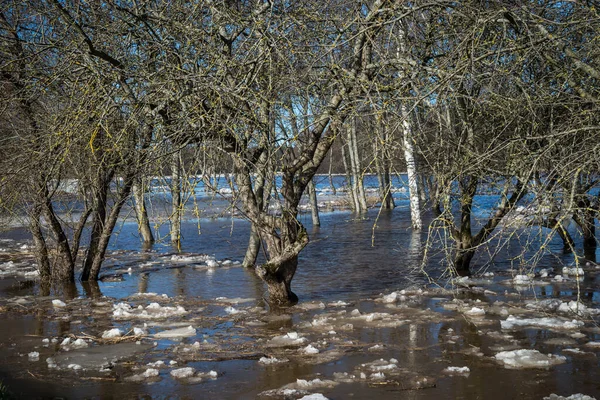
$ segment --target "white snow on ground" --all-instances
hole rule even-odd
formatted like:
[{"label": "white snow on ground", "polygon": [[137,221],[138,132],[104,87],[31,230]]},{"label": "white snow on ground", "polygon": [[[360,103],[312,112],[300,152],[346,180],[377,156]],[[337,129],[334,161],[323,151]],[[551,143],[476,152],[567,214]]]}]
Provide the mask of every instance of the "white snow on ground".
[{"label": "white snow on ground", "polygon": [[28,359],[31,361],[38,361],[39,359],[39,352],[34,352],[36,351],[28,353]]},{"label": "white snow on ground", "polygon": [[53,301],[52,299],[52,305],[57,308],[61,308],[66,306],[66,303],[58,299],[54,299]]},{"label": "white snow on ground", "polygon": [[156,338],[178,338],[196,336],[196,329],[191,326],[179,328],[168,330],[162,331],[154,334],[153,336]]},{"label": "white snow on ground", "polygon": [[544,400],[596,400],[596,398],[586,395],[579,393],[575,394],[573,394],[567,397],[560,396],[555,394],[551,394],[550,396],[546,397],[544,397]]},{"label": "white snow on ground", "polygon": [[459,375],[468,376],[470,373],[470,369],[467,367],[461,367],[451,366],[446,368],[441,372],[451,375]]},{"label": "white snow on ground", "polygon": [[550,318],[550,317],[522,319],[517,318],[510,314],[505,321],[501,321],[501,329],[513,329],[517,327],[535,327],[551,329],[570,330],[579,328],[585,325],[582,321],[574,320],[567,320],[559,318]]},{"label": "white snow on ground", "polygon": [[145,307],[141,306],[134,308],[127,303],[123,302],[113,305],[113,318],[122,320],[129,319],[160,319],[175,316],[180,316],[189,313],[181,306],[177,305],[176,307],[162,306],[154,302]]},{"label": "white snow on ground", "polygon": [[586,346],[594,348],[600,348],[600,342],[594,341],[590,341],[585,344]]},{"label": "white snow on ground", "polygon": [[551,354],[545,355],[536,350],[524,349],[517,350],[500,352],[493,357],[500,362],[506,367],[512,369],[535,368],[546,368],[555,365],[561,364],[566,362],[566,357]]},{"label": "white snow on ground", "polygon": [[102,337],[104,339],[120,337],[123,335],[123,331],[121,329],[117,328],[114,328],[103,332]]},{"label": "white snow on ground", "polygon": [[288,332],[286,335],[276,336],[267,342],[267,346],[274,347],[297,346],[301,345],[307,342],[307,339],[299,336],[298,332]]},{"label": "white snow on ground", "polygon": [[266,365],[272,365],[285,363],[290,361],[286,358],[282,358],[280,359],[273,357],[261,357],[258,362],[261,364]]}]

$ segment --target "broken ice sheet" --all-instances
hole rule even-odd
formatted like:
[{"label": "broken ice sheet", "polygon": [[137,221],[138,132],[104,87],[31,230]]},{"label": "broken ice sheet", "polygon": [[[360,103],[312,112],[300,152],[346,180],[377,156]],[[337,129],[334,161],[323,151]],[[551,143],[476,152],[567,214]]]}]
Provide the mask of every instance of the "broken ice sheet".
[{"label": "broken ice sheet", "polygon": [[162,331],[154,334],[153,336],[156,338],[179,338],[195,336],[196,334],[196,329],[191,326],[179,328],[168,330]]},{"label": "broken ice sheet", "polygon": [[461,367],[451,366],[446,368],[441,372],[450,375],[454,375],[469,376],[470,372],[470,370],[467,366]]},{"label": "broken ice sheet", "polygon": [[155,381],[158,380],[159,374],[159,369],[149,368],[142,373],[131,376],[125,378],[126,381],[135,382],[142,382],[147,380],[151,381]]},{"label": "broken ice sheet", "polygon": [[561,396],[554,394],[549,395],[551,396],[545,397],[544,396],[544,400],[596,400],[595,398],[584,394],[578,393],[577,394],[573,394],[566,397]]},{"label": "broken ice sheet", "polygon": [[267,342],[267,347],[278,347],[299,346],[307,342],[306,338],[302,337],[296,332],[289,332],[283,335],[276,336]]},{"label": "broken ice sheet", "polygon": [[500,352],[493,357],[507,368],[512,369],[539,368],[546,368],[566,362],[566,357],[551,354],[545,355],[536,350],[524,349],[517,350]]},{"label": "broken ice sheet", "polygon": [[258,362],[263,365],[273,365],[285,363],[289,362],[289,359],[285,358],[278,358],[274,357],[270,356],[272,357],[261,357]]},{"label": "broken ice sheet", "polygon": [[514,329],[518,327],[534,327],[550,329],[565,330],[571,330],[580,328],[585,325],[582,321],[574,320],[567,320],[560,318],[551,318],[547,317],[539,318],[520,319],[513,316],[514,315],[509,315],[505,321],[501,321],[501,329]]},{"label": "broken ice sheet", "polygon": [[164,306],[154,302],[145,307],[141,305],[135,308],[130,305],[131,304],[121,302],[117,304],[113,305],[113,317],[120,320],[135,319],[161,319],[176,316],[186,315],[188,313],[186,309],[179,305],[174,307]]},{"label": "broken ice sheet", "polygon": [[79,349],[54,355],[49,363],[55,365],[60,368],[64,368],[71,364],[76,364],[85,369],[98,370],[105,366],[123,359],[133,357],[137,354],[146,352],[154,346],[146,344],[124,343],[96,346],[83,349]]}]

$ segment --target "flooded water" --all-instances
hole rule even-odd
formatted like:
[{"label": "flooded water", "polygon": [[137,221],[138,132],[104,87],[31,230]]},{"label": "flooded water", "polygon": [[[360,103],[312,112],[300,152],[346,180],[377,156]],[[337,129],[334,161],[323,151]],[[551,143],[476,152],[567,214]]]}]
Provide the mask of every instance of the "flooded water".
[{"label": "flooded water", "polygon": [[[582,266],[583,271],[562,269],[572,260],[558,251],[559,243],[552,242],[534,277],[510,267],[510,249],[474,276],[448,281],[438,256],[431,256],[424,273],[421,269],[427,232],[415,234],[411,229],[408,205],[402,191],[395,192],[399,208],[390,212],[372,211],[360,217],[346,211],[323,212],[321,228],[311,227],[310,216],[302,215],[312,241],[303,253],[292,286],[301,303],[287,310],[269,310],[264,303],[265,287],[252,271],[240,267],[249,230],[248,223],[238,218],[186,219],[183,225],[183,248],[177,253],[167,244],[157,244],[151,249],[141,249],[136,224],[127,218],[119,227],[101,275],[107,278],[98,284],[61,289],[40,297],[26,235],[17,228],[0,236],[0,358],[0,379],[15,398],[107,398],[272,399],[326,398],[333,399],[541,399],[554,393],[565,397],[579,392],[600,399],[600,330],[597,324],[600,311],[600,269],[593,262]],[[165,224],[158,229],[165,237],[168,229]],[[475,263],[486,265],[484,256]],[[481,204],[495,200],[482,197]]]}]

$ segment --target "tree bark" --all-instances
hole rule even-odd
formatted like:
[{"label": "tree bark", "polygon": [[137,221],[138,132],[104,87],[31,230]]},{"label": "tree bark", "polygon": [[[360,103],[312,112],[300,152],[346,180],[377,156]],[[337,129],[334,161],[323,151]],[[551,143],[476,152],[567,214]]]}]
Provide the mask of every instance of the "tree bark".
[{"label": "tree bark", "polygon": [[348,145],[348,151],[351,171],[352,183],[351,188],[354,200],[355,207],[355,211],[359,213],[365,212],[367,209],[367,204],[361,171],[360,159],[358,150],[357,137],[357,124],[356,117],[353,117],[349,125],[347,137]]},{"label": "tree bark", "polygon": [[414,149],[412,136],[413,134],[412,130],[413,128],[406,108],[403,104],[401,107],[403,136],[404,150],[404,156],[407,170],[409,191],[411,216],[411,221],[413,229],[417,230],[421,230],[423,226],[421,211],[419,183],[418,178],[416,161],[414,155]]},{"label": "tree bark", "polygon": [[171,183],[172,211],[170,221],[170,236],[172,245],[179,249],[181,248],[181,220],[182,208],[181,185],[181,165],[180,154],[179,152],[175,152],[172,157],[171,168]]},{"label": "tree bark", "polygon": [[41,227],[40,219],[41,217],[41,206],[39,205],[34,206],[30,218],[30,228],[33,238],[35,250],[35,256],[42,285],[49,285],[51,282],[51,269],[47,246]]},{"label": "tree bark", "polygon": [[311,179],[308,185],[308,189],[309,199],[311,210],[312,222],[313,226],[317,226],[317,227],[321,225],[320,221],[318,205],[317,201],[316,188],[313,180]]},{"label": "tree bark", "polygon": [[135,206],[136,216],[138,225],[138,229],[143,243],[146,244],[153,244],[155,240],[151,229],[146,207],[145,198],[144,196],[145,192],[145,187],[143,179],[139,179],[138,183],[133,186],[133,190]]},{"label": "tree bark", "polygon": [[81,277],[81,281],[86,281],[90,279],[95,279],[92,275],[92,269],[95,263],[95,260],[99,250],[99,244],[105,227],[109,186],[112,179],[113,173],[109,173],[100,171],[97,178],[96,185],[97,184],[94,202],[93,220],[89,246],[86,251]]},{"label": "tree bark", "polygon": [[116,224],[121,210],[127,199],[130,196],[134,180],[134,172],[130,172],[131,175],[124,178],[124,183],[107,219],[100,234],[95,253],[91,255],[90,268],[87,277],[89,279],[84,279],[82,274],[82,281],[91,280],[98,280],[100,271],[112,233]]}]

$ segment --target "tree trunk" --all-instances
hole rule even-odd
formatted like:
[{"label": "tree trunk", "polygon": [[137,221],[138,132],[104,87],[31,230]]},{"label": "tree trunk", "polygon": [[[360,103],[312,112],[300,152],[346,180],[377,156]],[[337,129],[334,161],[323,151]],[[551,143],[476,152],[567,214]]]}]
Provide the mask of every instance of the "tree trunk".
[{"label": "tree trunk", "polygon": [[459,249],[454,259],[454,266],[456,270],[459,274],[469,272],[470,268],[470,264],[473,257],[475,253],[475,250],[471,248],[472,249]]},{"label": "tree trunk", "polygon": [[321,226],[320,221],[318,205],[317,201],[316,188],[313,179],[308,183],[309,200],[311,209],[312,221],[313,226]]},{"label": "tree trunk", "polygon": [[[113,206],[100,234],[95,253],[91,255],[90,269],[87,275],[88,279],[94,280],[98,280],[99,274],[113,230],[116,225],[120,212],[128,197],[130,196],[134,179],[132,175],[124,179],[124,185],[119,194],[118,198]],[[82,282],[84,280],[82,274]]]},{"label": "tree trunk", "polygon": [[406,107],[402,104],[401,111],[403,120],[402,123],[404,150],[404,155],[407,169],[409,192],[412,228],[416,230],[421,230],[423,225],[422,220],[418,180],[416,161],[414,155],[414,149],[412,135],[412,126]]},{"label": "tree trunk", "polygon": [[[374,140],[374,151],[375,165],[377,173],[378,183],[381,202],[381,207],[384,209],[395,209],[395,204],[391,192],[391,186],[388,161],[385,153],[385,149],[379,152],[378,140]],[[378,127],[381,138],[383,128],[380,122]],[[388,142],[385,137],[384,142]]]},{"label": "tree trunk", "polygon": [[181,166],[180,153],[176,151],[173,155],[171,166],[172,175],[171,176],[172,211],[170,221],[170,229],[171,243],[179,250],[181,246],[181,216],[182,212],[181,181]]},{"label": "tree trunk", "polygon": [[137,184],[133,186],[133,190],[135,206],[136,216],[138,224],[138,230],[144,244],[153,244],[155,240],[151,229],[146,207],[145,198],[144,199],[145,190],[145,186],[142,179],[140,179]]},{"label": "tree trunk", "polygon": [[478,182],[474,176],[465,176],[459,183],[461,195],[461,217],[460,224],[458,231],[453,233],[454,239],[456,243],[456,254],[454,260],[454,266],[457,271],[461,272],[465,272],[469,271],[471,261],[475,252],[473,236],[471,226],[472,208],[473,200],[477,190]]},{"label": "tree trunk", "polygon": [[331,148],[329,154],[330,152],[329,162],[328,175],[329,181],[331,188],[332,193],[335,197],[336,193],[336,190],[333,179],[332,174],[333,154],[333,148]]},{"label": "tree trunk", "polygon": [[267,284],[269,296],[268,303],[273,307],[288,307],[298,303],[299,300],[296,294],[291,291],[291,282],[298,266],[298,254],[278,261],[276,259],[268,263],[257,267],[257,275]]},{"label": "tree trunk", "polygon": [[44,200],[43,214],[47,221],[56,241],[57,253],[52,270],[52,279],[62,283],[70,282],[74,282],[74,265],[69,244],[68,239],[54,210],[51,197],[47,186],[45,183],[42,191]]},{"label": "tree trunk", "polygon": [[345,150],[345,146],[342,146],[341,150],[343,163],[346,176],[347,186],[348,190],[350,193],[351,206],[354,211],[357,211],[359,207],[357,198],[355,193],[353,189],[353,181],[351,172],[349,164],[347,159],[347,155]]},{"label": "tree trunk", "polygon": [[353,118],[349,126],[347,138],[348,140],[348,151],[350,163],[352,180],[352,185],[351,189],[355,200],[355,211],[361,213],[367,210],[367,205],[362,176],[361,171],[360,159],[358,150],[357,137],[356,130],[357,132],[357,127],[356,118]]},{"label": "tree trunk", "polygon": [[89,246],[86,251],[81,277],[81,281],[86,281],[90,279],[95,279],[91,274],[92,268],[96,261],[94,261],[99,250],[99,243],[105,227],[109,186],[113,175],[112,173],[100,172],[97,181],[97,186],[94,207],[95,207]]},{"label": "tree trunk", "polygon": [[41,205],[35,205],[32,214],[30,217],[30,228],[33,238],[35,250],[35,256],[42,285],[49,285],[51,281],[51,269],[47,246],[41,227],[40,219],[41,217]]},{"label": "tree trunk", "polygon": [[252,268],[255,266],[258,255],[260,250],[261,242],[257,227],[255,223],[251,223],[251,229],[248,244],[243,262],[243,266],[246,268]]},{"label": "tree trunk", "polygon": [[573,218],[581,230],[583,238],[583,243],[584,257],[586,258],[595,260],[595,255],[597,248],[597,242],[595,234],[595,221],[594,212],[588,198],[584,198],[577,201],[578,210],[574,214]]}]

